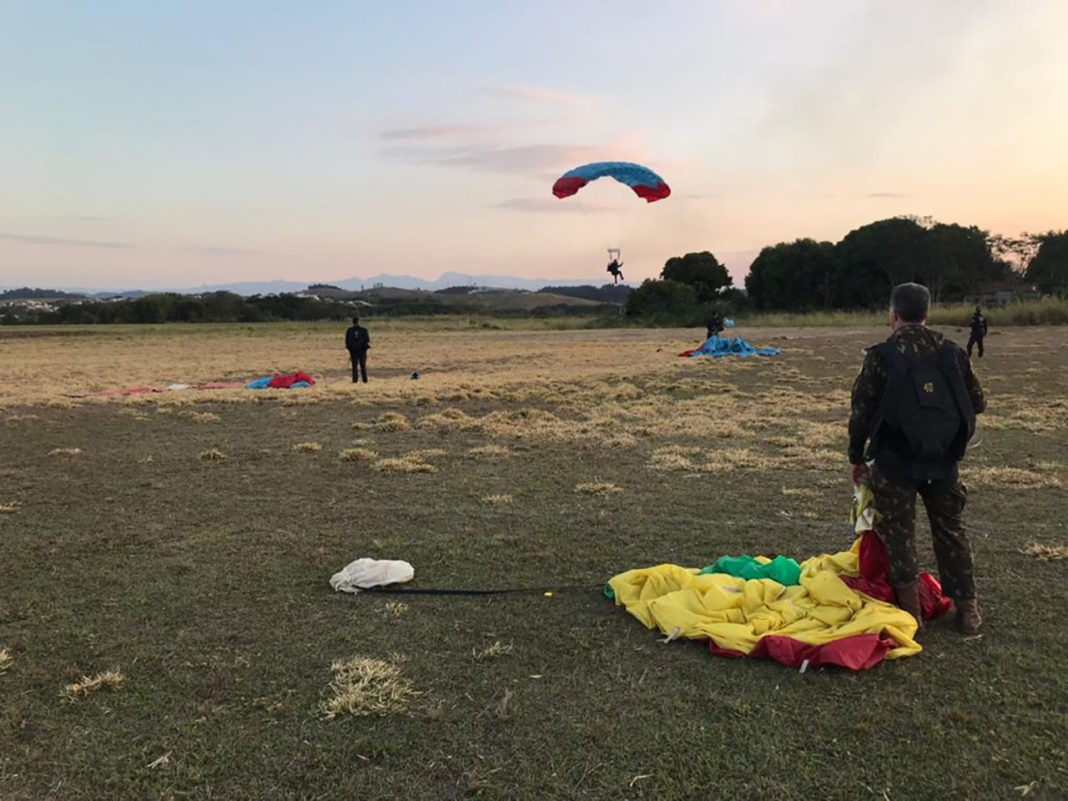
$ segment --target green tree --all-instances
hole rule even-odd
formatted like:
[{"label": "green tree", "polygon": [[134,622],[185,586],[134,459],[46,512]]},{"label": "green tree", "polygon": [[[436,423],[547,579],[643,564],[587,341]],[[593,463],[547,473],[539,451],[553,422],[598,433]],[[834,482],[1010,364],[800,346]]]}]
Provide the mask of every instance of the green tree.
[{"label": "green tree", "polygon": [[900,217],[878,221],[849,232],[838,245],[839,265],[834,284],[834,305],[841,307],[878,307],[886,304],[890,289],[897,284],[918,279],[923,265],[929,258],[930,239],[927,229],[914,219]]},{"label": "green tree", "polygon": [[782,243],[764,248],[753,263],[745,280],[746,289],[753,304],[760,309],[774,309],[795,310],[825,308],[831,305],[833,282],[838,271],[839,258],[835,245],[830,242],[817,242],[811,239],[800,239],[790,243]]},{"label": "green tree", "polygon": [[1042,292],[1061,295],[1068,293],[1068,230],[1058,232],[1053,231],[1035,236],[1039,248],[1026,267],[1025,277],[1028,282],[1034,285]]},{"label": "green tree", "polygon": [[672,320],[688,323],[700,318],[700,306],[693,286],[671,280],[646,279],[642,284],[631,292],[624,307],[624,315],[633,318],[651,318],[665,321]]},{"label": "green tree", "polygon": [[704,303],[714,300],[719,292],[732,284],[732,279],[726,269],[710,251],[688,253],[681,257],[669,258],[659,276],[666,281],[672,281],[687,285],[693,288],[698,301]]},{"label": "green tree", "polygon": [[980,292],[984,283],[1004,277],[1004,271],[992,252],[989,233],[974,226],[965,227],[955,224],[935,223],[928,231],[929,242],[926,259],[916,266],[919,280],[931,291],[933,300],[958,299],[965,294],[974,294]]}]

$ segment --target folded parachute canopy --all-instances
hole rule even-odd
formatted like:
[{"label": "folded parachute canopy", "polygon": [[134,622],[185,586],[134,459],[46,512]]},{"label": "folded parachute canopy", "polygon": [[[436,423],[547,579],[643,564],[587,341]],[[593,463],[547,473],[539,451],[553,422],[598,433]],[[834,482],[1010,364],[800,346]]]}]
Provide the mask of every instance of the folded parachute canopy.
[{"label": "folded parachute canopy", "polygon": [[[609,581],[604,593],[650,628],[657,628],[671,638],[707,640],[710,654],[728,657],[770,658],[789,666],[834,664],[852,670],[871,668],[883,660],[917,654],[922,648],[913,640],[917,624],[910,614],[893,605],[895,595],[887,580],[888,558],[884,543],[875,529],[881,520],[868,485],[855,487],[852,517],[857,538],[849,551],[813,557],[800,564],[784,557],[721,557],[715,564],[699,571],[668,564],[619,574]],[[920,575],[921,616],[931,620],[947,613],[951,605],[934,577],[926,573]]]},{"label": "folded parachute canopy", "polygon": [[698,349],[684,351],[678,355],[685,357],[691,357],[708,356],[714,358],[729,356],[747,357],[756,356],[779,356],[781,352],[778,348],[768,347],[756,348],[740,337],[728,338],[722,338],[718,336],[712,336]]},{"label": "folded parachute canopy", "polygon": [[669,197],[671,189],[660,176],[648,168],[638,164],[627,162],[599,162],[581,166],[567,172],[556,181],[552,189],[554,195],[559,199],[574,195],[590,182],[603,177],[610,177],[628,186],[640,197],[651,203]]},{"label": "folded parachute canopy", "polygon": [[303,388],[315,385],[314,378],[301,371],[290,373],[263,377],[255,380],[245,385],[245,389],[286,389]]}]

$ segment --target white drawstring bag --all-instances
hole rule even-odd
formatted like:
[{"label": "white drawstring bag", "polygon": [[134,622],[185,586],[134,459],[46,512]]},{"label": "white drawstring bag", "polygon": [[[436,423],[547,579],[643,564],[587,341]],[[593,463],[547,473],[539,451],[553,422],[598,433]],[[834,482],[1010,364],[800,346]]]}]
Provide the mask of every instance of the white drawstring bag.
[{"label": "white drawstring bag", "polygon": [[335,591],[357,593],[361,590],[398,583],[409,582],[414,576],[414,567],[404,560],[379,560],[368,558],[360,558],[350,563],[330,578],[330,584]]}]

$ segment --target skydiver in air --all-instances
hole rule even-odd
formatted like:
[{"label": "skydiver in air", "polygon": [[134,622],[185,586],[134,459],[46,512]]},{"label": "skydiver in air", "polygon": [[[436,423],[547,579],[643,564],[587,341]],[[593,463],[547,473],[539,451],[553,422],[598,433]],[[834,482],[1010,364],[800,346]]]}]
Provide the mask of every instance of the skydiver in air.
[{"label": "skydiver in air", "polygon": [[606,268],[607,272],[613,275],[613,285],[617,284],[619,280],[625,280],[621,271],[623,264],[618,258],[613,258]]}]

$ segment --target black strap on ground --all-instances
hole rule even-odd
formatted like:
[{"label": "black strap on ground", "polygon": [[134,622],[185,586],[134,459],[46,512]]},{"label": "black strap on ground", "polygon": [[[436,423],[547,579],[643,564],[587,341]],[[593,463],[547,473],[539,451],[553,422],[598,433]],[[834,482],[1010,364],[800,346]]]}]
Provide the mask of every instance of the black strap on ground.
[{"label": "black strap on ground", "polygon": [[536,593],[540,594],[570,591],[583,591],[598,590],[602,588],[604,584],[591,584],[589,585],[564,585],[552,587],[532,588],[474,589],[414,588],[405,588],[393,585],[361,589],[361,592],[373,592],[391,594],[435,595],[484,596],[491,595],[525,593]]}]

